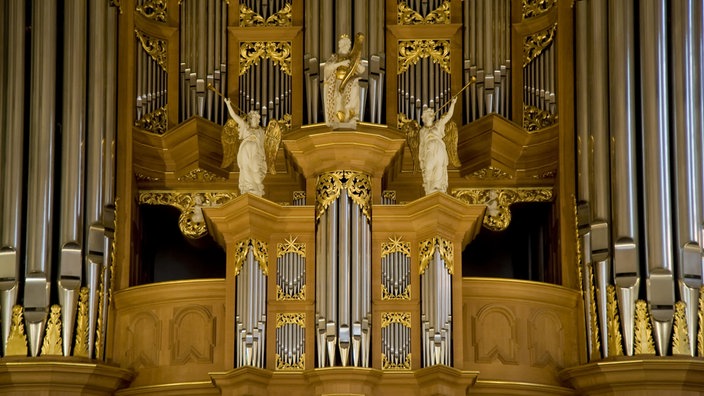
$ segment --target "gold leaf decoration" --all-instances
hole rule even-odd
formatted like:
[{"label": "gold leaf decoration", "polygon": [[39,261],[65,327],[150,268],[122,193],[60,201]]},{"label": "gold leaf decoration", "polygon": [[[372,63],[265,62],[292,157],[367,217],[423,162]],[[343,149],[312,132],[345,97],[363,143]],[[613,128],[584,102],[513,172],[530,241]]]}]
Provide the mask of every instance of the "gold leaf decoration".
[{"label": "gold leaf decoration", "polygon": [[97,329],[95,337],[95,355],[98,360],[102,358],[104,339],[103,328],[103,324],[105,320],[104,316],[106,313],[104,308],[105,290],[106,285],[104,281],[107,269],[107,267],[103,267],[101,276],[100,277],[98,292],[98,314],[96,322],[96,329]]},{"label": "gold leaf decoration", "polygon": [[167,41],[155,38],[154,38],[138,30],[135,30],[136,36],[140,40],[142,47],[163,70],[165,72],[167,72]]},{"label": "gold leaf decoration", "polygon": [[283,27],[292,26],[292,11],[291,4],[287,3],[278,11],[265,19],[260,15],[246,5],[242,3],[240,4],[239,27]]},{"label": "gold leaf decoration", "polygon": [[240,42],[240,66],[239,75],[242,76],[248,71],[251,66],[258,65],[261,59],[270,59],[276,65],[280,67],[281,71],[290,76],[292,75],[291,68],[291,43],[287,41],[282,42]]},{"label": "gold leaf decoration", "polygon": [[291,324],[299,326],[301,328],[305,328],[305,321],[306,315],[303,311],[302,313],[277,313],[276,318],[276,329],[285,326],[283,325]]},{"label": "gold leaf decoration", "polygon": [[397,300],[402,301],[400,300],[411,301],[411,286],[409,283],[401,294],[393,294],[383,285],[381,285],[381,292],[382,300],[391,300],[389,301]]},{"label": "gold leaf decoration", "polygon": [[672,355],[689,355],[690,351],[689,341],[685,309],[687,304],[682,301],[678,301],[675,305],[675,309],[672,340]]},{"label": "gold leaf decoration", "polygon": [[145,17],[149,19],[164,23],[166,22],[167,10],[167,0],[145,0],[144,2],[136,7],[136,11]]},{"label": "gold leaf decoration", "polygon": [[183,182],[197,182],[201,183],[210,182],[216,182],[225,181],[226,178],[217,175],[213,173],[206,170],[200,168],[196,168],[187,174],[180,177],[176,180]]},{"label": "gold leaf decoration", "polygon": [[478,188],[468,188],[456,189],[451,192],[453,196],[469,204],[486,204],[488,208],[483,220],[483,226],[492,231],[501,231],[507,228],[510,223],[511,219],[510,205],[517,202],[550,202],[553,197],[553,189],[550,187],[539,187],[535,188],[528,187],[524,188],[498,188],[494,189]]},{"label": "gold leaf decoration", "polygon": [[592,342],[591,341],[592,349],[592,356],[590,357],[590,361],[601,359],[600,352],[600,340],[595,298],[596,296],[596,291],[594,283],[594,276],[592,264],[588,262],[587,267],[588,276],[590,280],[590,295],[591,295],[589,308],[590,318],[590,330]]},{"label": "gold leaf decoration", "polygon": [[402,237],[389,237],[389,242],[383,242],[381,245],[381,257],[382,259],[388,255],[394,253],[401,253],[406,256],[410,257],[410,242],[402,241]]},{"label": "gold leaf decoration", "polygon": [[557,114],[553,114],[548,111],[540,109],[534,106],[523,104],[523,128],[528,131],[532,132],[549,127],[557,123],[558,118]]},{"label": "gold leaf decoration", "polygon": [[276,355],[275,353],[276,367],[277,370],[305,370],[305,353],[301,354],[301,356],[297,363],[289,363],[283,360],[278,353]]},{"label": "gold leaf decoration", "polygon": [[158,181],[161,179],[159,178],[146,175],[139,173],[136,172],[135,175],[136,180],[139,182],[151,182]]},{"label": "gold leaf decoration", "polygon": [[430,57],[433,63],[439,64],[444,71],[449,74],[451,73],[450,64],[450,44],[449,40],[398,40],[398,60],[397,73],[400,74],[406,71],[411,65],[415,65],[422,58]]},{"label": "gold leaf decoration", "polygon": [[490,167],[483,168],[472,173],[469,177],[472,178],[482,180],[509,180],[514,177],[501,169],[492,166],[488,166]]},{"label": "gold leaf decoration", "polygon": [[395,202],[397,198],[397,196],[396,191],[392,190],[384,190],[382,193],[382,197],[386,200]]},{"label": "gold leaf decoration", "polygon": [[532,61],[543,52],[546,48],[552,44],[557,28],[557,22],[550,27],[542,31],[524,37],[524,55],[523,66],[524,68]]},{"label": "gold leaf decoration", "polygon": [[698,349],[698,357],[704,357],[704,285],[700,289],[698,305],[699,309],[698,310],[698,316],[699,328],[697,337]]},{"label": "gold leaf decoration", "polygon": [[306,244],[296,242],[297,238],[291,236],[282,243],[277,244],[277,259],[287,254],[291,253],[296,254],[304,258],[306,257]]},{"label": "gold leaf decoration", "polygon": [[451,19],[450,8],[450,1],[445,0],[439,7],[432,11],[425,17],[408,6],[406,2],[401,2],[398,4],[397,19],[397,24],[402,25],[431,24],[449,24]]},{"label": "gold leaf decoration", "polygon": [[411,328],[411,312],[382,312],[381,317],[381,329],[388,327],[391,323],[398,323],[408,328]]},{"label": "gold leaf decoration", "polygon": [[164,106],[151,112],[146,114],[141,118],[135,122],[135,126],[139,128],[143,129],[155,134],[160,135],[164,134],[167,130],[168,124],[168,118],[167,105]]},{"label": "gold leaf decoration", "polygon": [[276,297],[277,301],[304,301],[306,293],[306,287],[304,284],[301,288],[298,294],[294,295],[288,294],[283,291],[279,285],[277,285],[276,288],[277,293]]},{"label": "gold leaf decoration", "polygon": [[26,335],[24,328],[23,307],[19,305],[15,305],[12,309],[12,313],[10,333],[7,340],[5,356],[27,356],[28,351]]},{"label": "gold leaf decoration", "polygon": [[234,276],[238,275],[243,265],[250,247],[251,245],[253,255],[255,260],[259,265],[262,272],[265,276],[268,275],[268,251],[266,243],[251,238],[240,241],[237,246],[234,256]]},{"label": "gold leaf decoration", "polygon": [[615,287],[612,285],[607,285],[607,313],[608,321],[607,325],[608,337],[608,349],[611,356],[623,356],[622,337],[620,331],[620,322],[616,298]]},{"label": "gold leaf decoration", "polygon": [[207,229],[202,211],[202,208],[211,207],[218,207],[230,201],[239,195],[235,192],[188,192],[184,193],[163,191],[142,191],[139,195],[139,203],[151,205],[167,205],[175,207],[181,211],[178,222],[180,230],[184,236],[193,239],[199,238],[207,234]]},{"label": "gold leaf decoration", "polygon": [[41,356],[58,355],[62,355],[61,318],[61,306],[55,304],[50,307],[50,316],[48,320],[41,352]]},{"label": "gold leaf decoration", "polygon": [[451,276],[454,272],[453,270],[454,252],[453,243],[451,242],[439,237],[435,237],[419,243],[419,261],[420,259],[419,274],[421,275],[425,272],[435,252],[436,246],[440,250],[440,254],[445,263],[445,266]]},{"label": "gold leaf decoration", "polygon": [[339,171],[325,172],[318,176],[316,192],[316,221],[326,211],[330,204],[340,196],[342,189],[346,190],[349,197],[361,208],[362,212],[367,219],[371,219],[371,179],[369,175],[361,172],[343,170]]},{"label": "gold leaf decoration", "polygon": [[555,4],[556,0],[523,0],[522,5],[522,11],[523,19],[532,18],[547,13]]},{"label": "gold leaf decoration", "polygon": [[411,357],[412,357],[411,353],[408,353],[405,358],[404,362],[397,364],[391,363],[384,353],[381,354],[382,365],[382,369],[387,370],[411,370]]},{"label": "gold leaf decoration", "polygon": [[88,320],[88,287],[82,287],[79,293],[79,297],[76,328],[75,333],[76,331],[73,356],[88,357],[88,337],[89,333]]},{"label": "gold leaf decoration", "polygon": [[293,201],[297,201],[301,200],[305,201],[306,197],[306,192],[304,191],[294,191],[293,194]]},{"label": "gold leaf decoration", "polygon": [[644,354],[655,355],[655,350],[651,325],[646,301],[642,300],[637,300],[635,305],[634,344],[634,351],[635,355]]}]

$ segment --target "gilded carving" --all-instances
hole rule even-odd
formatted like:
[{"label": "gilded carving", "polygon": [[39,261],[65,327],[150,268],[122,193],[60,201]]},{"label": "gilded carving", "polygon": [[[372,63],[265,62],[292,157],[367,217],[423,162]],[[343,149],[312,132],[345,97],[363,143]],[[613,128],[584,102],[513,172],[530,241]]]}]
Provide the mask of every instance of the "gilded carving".
[{"label": "gilded carving", "polygon": [[391,323],[398,323],[410,329],[411,327],[411,312],[382,312],[381,317],[381,329],[388,327]]},{"label": "gilded carving", "polygon": [[523,0],[522,5],[522,11],[523,19],[526,19],[538,16],[547,13],[555,4],[556,0]]},{"label": "gilded carving", "polygon": [[159,181],[160,179],[161,178],[149,176],[139,173],[135,173],[135,177],[138,182],[150,182]]},{"label": "gilded carving", "polygon": [[24,328],[23,307],[19,305],[15,305],[12,309],[12,313],[10,333],[7,340],[5,356],[27,356],[28,351],[27,346],[27,341]]},{"label": "gilded carving", "polygon": [[382,300],[403,300],[410,301],[411,297],[411,286],[409,283],[401,294],[391,294],[385,286],[381,284],[381,294]]},{"label": "gilded carving", "polygon": [[240,65],[239,76],[244,75],[252,65],[258,65],[261,59],[270,59],[273,63],[282,69],[280,70],[291,77],[291,42],[240,42]]},{"label": "gilded carving", "polygon": [[265,276],[268,275],[268,249],[266,243],[251,238],[240,241],[237,245],[234,255],[234,276],[238,275],[245,261],[250,245],[255,260],[259,265],[262,272]]},{"label": "gilded carving", "polygon": [[637,300],[635,305],[634,342],[634,352],[636,355],[643,354],[655,355],[655,350],[652,334],[652,330],[646,301],[642,300]]},{"label": "gilded carving", "polygon": [[697,351],[699,357],[704,357],[704,285],[700,289],[699,299],[698,306],[699,307],[698,312],[698,318],[699,328],[697,337],[698,349],[698,353]]},{"label": "gilded carving", "polygon": [[382,197],[386,200],[395,202],[397,198],[396,191],[392,190],[384,190],[382,193]]},{"label": "gilded carving", "polygon": [[557,115],[530,105],[524,104],[523,107],[523,128],[529,132],[533,132],[554,125],[558,119]]},{"label": "gilded carving", "polygon": [[404,2],[400,2],[398,5],[397,18],[397,24],[402,25],[431,24],[449,24],[451,15],[450,12],[450,1],[445,0],[439,7],[429,13],[424,18],[422,15],[411,8]]},{"label": "gilded carving", "polygon": [[276,320],[276,328],[279,328],[285,325],[290,324],[296,325],[303,329],[305,328],[305,320],[306,316],[304,312],[299,313],[277,313]]},{"label": "gilded carving", "polygon": [[306,289],[305,285],[302,286],[298,294],[293,295],[285,293],[278,284],[276,288],[277,295],[276,296],[277,301],[305,301],[305,289]]},{"label": "gilded carving", "polygon": [[167,130],[168,122],[168,118],[167,105],[164,106],[151,112],[146,114],[141,118],[135,122],[135,126],[139,128],[143,129],[155,134],[160,135],[164,134]]},{"label": "gilded carving", "polygon": [[157,62],[164,72],[167,72],[167,42],[164,40],[158,39],[151,37],[144,33],[138,30],[135,30],[136,36],[140,41],[144,50],[151,56],[153,60]]},{"label": "gilded carving", "polygon": [[483,168],[472,173],[469,177],[482,180],[509,180],[513,178],[513,176],[498,168],[492,166],[488,166],[490,167]]},{"label": "gilded carving", "polygon": [[453,196],[469,204],[487,204],[487,210],[483,220],[484,227],[494,231],[500,231],[507,228],[511,220],[510,205],[517,202],[548,202],[552,200],[554,190],[550,187],[528,188],[506,188],[488,189],[476,188],[456,189],[451,192]]},{"label": "gilded carving", "polygon": [[608,349],[610,356],[623,356],[622,337],[620,331],[620,322],[616,298],[615,287],[612,285],[607,285],[607,315],[608,321],[607,326],[608,336],[607,334]]},{"label": "gilded carving", "polygon": [[371,177],[363,172],[344,171],[337,171],[328,172],[318,175],[316,197],[316,221],[326,211],[330,204],[336,200],[340,195],[343,188],[347,191],[348,196],[358,205],[367,219],[371,218]]},{"label": "gilded carving", "polygon": [[384,353],[381,354],[382,365],[382,369],[387,370],[411,370],[411,360],[412,356],[410,352],[407,354],[404,361],[398,364],[394,364],[388,359]]},{"label": "gilded carving", "polygon": [[524,37],[524,54],[523,67],[525,67],[545,50],[553,41],[557,27],[557,22],[550,27],[542,31]]},{"label": "gilded carving", "polygon": [[41,353],[42,356],[55,355],[63,355],[62,349],[61,326],[61,306],[55,304],[50,307],[50,316],[46,328]]},{"label": "gilded carving", "polygon": [[89,333],[88,318],[88,293],[89,291],[87,287],[82,287],[79,292],[78,306],[75,333],[75,338],[73,356],[88,357],[88,337]]},{"label": "gilded carving", "polygon": [[144,2],[136,7],[136,11],[145,17],[159,22],[165,23],[167,15],[167,0],[145,0]]},{"label": "gilded carving", "polygon": [[687,326],[686,316],[685,312],[686,304],[682,301],[678,301],[675,305],[675,309],[672,340],[672,355],[688,355],[690,352],[689,340]]},{"label": "gilded carving", "polygon": [[589,309],[590,319],[590,328],[592,351],[592,356],[590,356],[590,362],[600,358],[600,336],[596,308],[596,291],[594,281],[593,267],[590,262],[587,265],[587,275],[590,280],[590,290],[589,292],[591,296]]},{"label": "gilded carving", "polygon": [[171,325],[171,339],[169,343],[171,351],[171,360],[172,364],[185,364],[191,362],[200,364],[213,362],[213,353],[215,346],[215,335],[216,331],[215,318],[209,308],[204,306],[196,305],[182,308],[175,312]]},{"label": "gilded carving", "polygon": [[201,183],[210,182],[217,182],[224,181],[227,179],[216,174],[200,168],[196,168],[187,174],[180,177],[176,180],[183,182],[197,182]]},{"label": "gilded carving", "polygon": [[419,259],[420,263],[419,270],[419,274],[422,275],[427,268],[435,252],[436,246],[439,250],[440,254],[444,261],[445,266],[451,276],[454,272],[453,268],[454,254],[454,250],[453,243],[444,239],[439,237],[435,237],[419,243]]},{"label": "gilded carving", "polygon": [[398,40],[398,60],[397,73],[400,74],[406,71],[410,65],[415,65],[422,58],[430,57],[433,63],[439,64],[444,71],[449,74],[451,73],[450,66],[450,44],[449,40]]},{"label": "gilded carving", "polygon": [[535,179],[553,179],[555,178],[557,174],[557,170],[553,169],[553,170],[546,171],[536,175],[531,176]]},{"label": "gilded carving", "polygon": [[180,229],[184,236],[192,239],[196,239],[203,236],[207,233],[207,229],[202,211],[202,208],[211,207],[218,207],[228,202],[236,197],[238,193],[232,192],[187,192],[183,193],[163,191],[144,191],[139,193],[139,203],[151,205],[167,205],[175,207],[181,211],[178,223]]},{"label": "gilded carving", "polygon": [[242,3],[240,4],[239,27],[287,27],[292,25],[292,11],[291,4],[287,3],[278,11],[265,19],[260,15],[246,5]]},{"label": "gilded carving", "polygon": [[285,361],[281,358],[279,354],[275,354],[276,364],[276,370],[305,370],[305,353],[303,353],[297,363],[289,363]]},{"label": "gilded carving", "polygon": [[296,243],[297,237],[290,236],[282,243],[277,244],[277,259],[289,253],[296,254],[304,258],[306,257],[306,243]]},{"label": "gilded carving", "polygon": [[293,194],[293,200],[296,201],[303,200],[304,202],[306,198],[306,194],[305,191],[294,191]]},{"label": "gilded carving", "polygon": [[406,256],[410,257],[410,242],[402,241],[402,237],[389,237],[389,242],[383,242],[381,245],[381,257],[382,259],[388,255],[394,253],[400,253]]},{"label": "gilded carving", "polygon": [[102,325],[105,319],[104,304],[104,300],[106,297],[105,293],[106,293],[104,281],[107,268],[103,266],[102,273],[100,277],[98,296],[98,307],[97,328],[95,340],[95,352],[96,358],[101,358],[103,351],[103,344],[104,340],[103,327]]}]

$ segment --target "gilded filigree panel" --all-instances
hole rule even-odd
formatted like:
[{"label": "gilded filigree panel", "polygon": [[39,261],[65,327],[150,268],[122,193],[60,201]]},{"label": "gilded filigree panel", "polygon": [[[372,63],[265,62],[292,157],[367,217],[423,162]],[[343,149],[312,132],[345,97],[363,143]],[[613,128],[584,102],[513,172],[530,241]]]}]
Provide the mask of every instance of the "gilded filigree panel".
[{"label": "gilded filigree panel", "polygon": [[157,62],[164,72],[167,72],[167,44],[166,40],[158,39],[150,36],[145,33],[135,29],[135,33],[141,44],[143,49],[148,53],[153,60]]},{"label": "gilded filigree panel", "polygon": [[164,134],[167,130],[168,124],[168,116],[167,105],[164,106],[142,116],[139,120],[135,121],[135,126],[142,129],[146,130],[152,133],[160,135]]},{"label": "gilded filigree panel", "polygon": [[136,5],[136,11],[140,14],[148,19],[163,23],[166,23],[167,15],[167,0],[144,0],[141,4]]},{"label": "gilded filigree panel", "polygon": [[449,24],[451,19],[450,8],[450,1],[445,0],[439,7],[431,11],[424,17],[418,12],[413,9],[405,2],[399,2],[397,12],[397,23],[400,25],[434,24]]},{"label": "gilded filigree panel", "polygon": [[441,257],[443,258],[445,266],[451,276],[454,272],[454,267],[453,263],[454,259],[454,246],[452,242],[440,237],[436,237],[420,242],[419,245],[419,259],[420,263],[419,268],[419,274],[423,275],[434,255],[436,248],[438,249]]},{"label": "gilded filigree panel", "polygon": [[523,107],[523,128],[528,131],[531,132],[552,126],[557,122],[558,116],[548,111],[537,108],[537,107],[524,104]]},{"label": "gilded filigree panel", "polygon": [[370,176],[362,172],[341,170],[323,173],[318,176],[316,194],[316,221],[326,211],[330,204],[336,200],[340,195],[344,188],[349,196],[359,207],[366,218],[371,218],[371,180]]},{"label": "gilded filigree panel", "polygon": [[400,74],[406,71],[412,65],[417,64],[420,59],[430,57],[433,63],[439,64],[442,69],[449,74],[451,73],[450,64],[450,40],[427,40],[418,39],[414,40],[398,40],[398,60],[397,73]]},{"label": "gilded filigree panel", "polygon": [[552,44],[557,28],[557,22],[550,27],[542,31],[524,37],[524,54],[523,67],[525,67],[545,50],[548,46]]},{"label": "gilded filigree panel", "polygon": [[555,4],[557,0],[522,0],[522,11],[523,19],[533,18],[544,14],[550,11]]},{"label": "gilded filigree panel", "polygon": [[258,65],[261,59],[268,59],[280,68],[282,72],[290,76],[292,75],[291,68],[292,57],[291,54],[291,43],[287,41],[275,42],[240,42],[240,66],[239,75],[241,76],[247,73],[250,67],[254,65]]},{"label": "gilded filigree panel", "polygon": [[291,4],[287,3],[279,10],[265,19],[264,17],[260,15],[243,3],[241,3],[239,7],[239,27],[285,27],[292,26],[292,11]]},{"label": "gilded filigree panel", "polygon": [[456,189],[451,192],[453,196],[469,204],[487,204],[487,211],[483,220],[483,226],[494,231],[500,231],[506,229],[510,223],[511,219],[510,205],[519,202],[550,202],[553,197],[553,189],[549,187],[532,188],[528,187],[524,188],[508,188],[486,189],[478,188]]},{"label": "gilded filigree panel", "polygon": [[248,238],[237,243],[234,255],[234,275],[237,276],[240,272],[245,260],[250,247],[255,260],[259,265],[262,272],[265,276],[268,275],[268,248],[266,243],[252,238]]}]

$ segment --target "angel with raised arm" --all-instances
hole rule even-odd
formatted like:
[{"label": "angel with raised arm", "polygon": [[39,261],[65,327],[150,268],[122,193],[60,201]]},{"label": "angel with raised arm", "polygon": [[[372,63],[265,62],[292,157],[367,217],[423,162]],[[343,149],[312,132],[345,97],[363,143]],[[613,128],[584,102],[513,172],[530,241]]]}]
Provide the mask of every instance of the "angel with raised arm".
[{"label": "angel with raised arm", "polygon": [[362,62],[362,49],[364,38],[363,34],[357,33],[353,49],[349,36],[341,35],[338,44],[338,53],[332,55],[324,65],[324,93],[325,121],[327,125],[334,129],[341,127],[355,128],[360,112],[360,98],[359,79],[365,68]]},{"label": "angel with raised arm", "polygon": [[426,195],[436,191],[446,192],[448,187],[448,164],[455,166],[461,166],[457,152],[458,129],[455,123],[450,121],[457,98],[453,97],[449,109],[439,120],[435,121],[435,112],[429,108],[423,111],[421,116],[424,125],[420,129],[416,121],[406,121],[402,128],[406,133],[407,144],[411,150],[415,167],[416,159],[419,163],[422,173],[424,190]]},{"label": "angel with raised arm", "polygon": [[241,194],[249,193],[263,197],[264,191],[263,181],[269,168],[274,173],[274,162],[281,138],[282,132],[279,123],[275,120],[270,121],[265,132],[260,125],[260,114],[253,110],[248,113],[245,120],[234,111],[230,99],[224,98],[231,117],[223,128],[221,139],[223,150],[223,158],[222,167],[227,169],[232,163],[237,152],[237,163],[239,170],[239,189]]}]

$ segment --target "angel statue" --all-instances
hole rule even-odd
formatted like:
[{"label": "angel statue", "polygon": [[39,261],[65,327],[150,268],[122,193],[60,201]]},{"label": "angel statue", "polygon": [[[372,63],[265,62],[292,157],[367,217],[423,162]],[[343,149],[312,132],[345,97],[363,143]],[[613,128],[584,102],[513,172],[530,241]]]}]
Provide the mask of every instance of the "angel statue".
[{"label": "angel statue", "polygon": [[362,62],[362,51],[364,36],[361,32],[356,34],[354,47],[350,51],[351,41],[348,35],[344,34],[340,36],[338,44],[338,53],[331,56],[324,66],[324,93],[325,121],[327,125],[334,129],[342,128],[356,128],[356,123],[359,118],[360,108],[360,96],[359,79],[365,68]]},{"label": "angel statue", "polygon": [[275,175],[274,163],[282,135],[282,126],[277,120],[271,120],[267,126],[266,131],[260,126],[260,116],[258,112],[253,110],[244,118],[236,113],[229,98],[224,99],[231,117],[223,127],[221,138],[223,153],[222,167],[227,169],[232,163],[237,152],[237,163],[239,170],[239,189],[241,194],[249,193],[259,196],[263,196],[264,192],[263,182],[268,168]]},{"label": "angel statue", "polygon": [[461,165],[457,151],[458,132],[457,125],[451,119],[457,99],[456,95],[450,103],[449,111],[434,123],[435,112],[429,108],[423,111],[421,117],[424,125],[421,129],[416,120],[402,120],[403,124],[401,128],[406,134],[406,140],[412,155],[415,171],[417,162],[419,162],[422,173],[424,190],[426,195],[436,191],[446,192],[448,187],[448,163],[456,167]]}]

